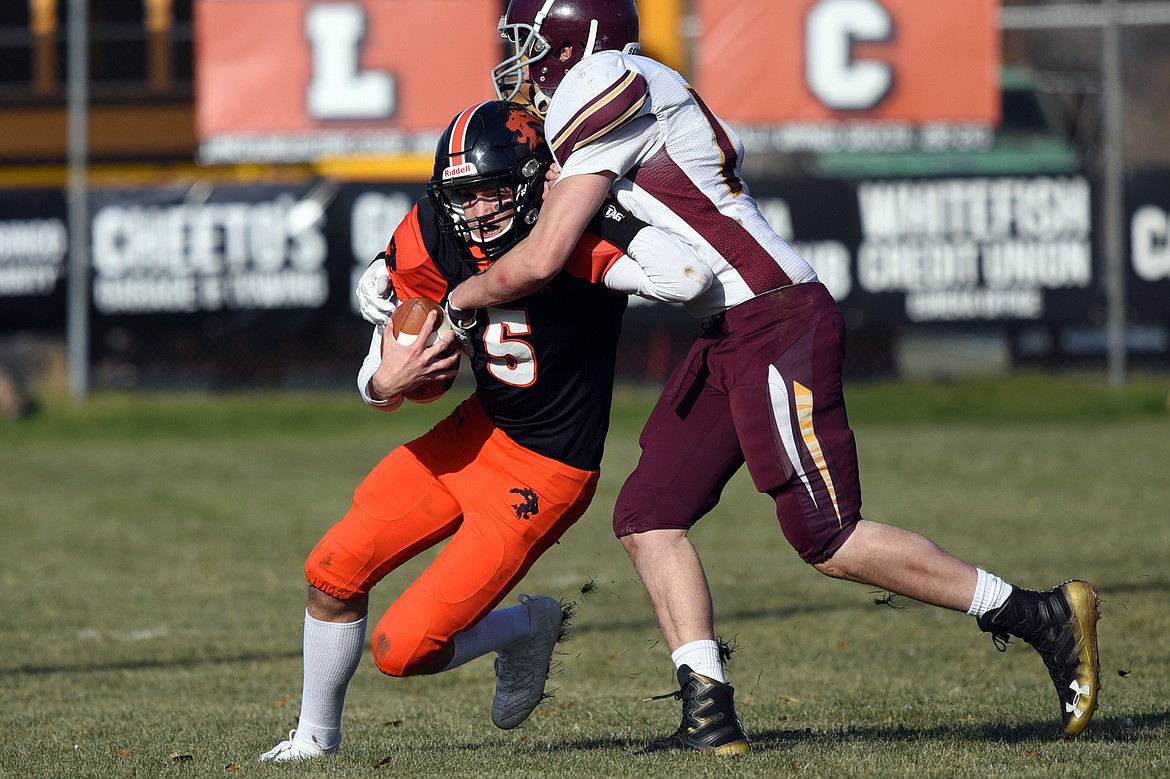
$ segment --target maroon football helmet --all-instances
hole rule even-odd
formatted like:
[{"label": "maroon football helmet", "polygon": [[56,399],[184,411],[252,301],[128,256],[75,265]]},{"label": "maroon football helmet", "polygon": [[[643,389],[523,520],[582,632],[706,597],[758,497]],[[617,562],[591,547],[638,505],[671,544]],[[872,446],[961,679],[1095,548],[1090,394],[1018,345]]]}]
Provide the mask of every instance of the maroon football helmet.
[{"label": "maroon football helmet", "polygon": [[534,87],[547,99],[561,82],[568,70],[583,58],[600,51],[611,50],[637,54],[639,47],[639,16],[634,0],[510,0],[498,26],[501,36],[512,44],[513,54],[494,68],[492,74],[497,94],[502,100],[514,100],[521,91],[524,69],[528,68],[528,76]]}]

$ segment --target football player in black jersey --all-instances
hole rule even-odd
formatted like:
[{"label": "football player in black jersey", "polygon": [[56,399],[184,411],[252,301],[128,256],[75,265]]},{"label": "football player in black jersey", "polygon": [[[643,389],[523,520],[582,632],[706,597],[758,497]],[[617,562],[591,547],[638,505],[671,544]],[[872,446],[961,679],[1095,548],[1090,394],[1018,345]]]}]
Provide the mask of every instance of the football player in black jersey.
[{"label": "football player in black jersey", "polygon": [[[542,699],[551,656],[563,624],[562,605],[552,597],[520,595],[520,606],[495,609],[537,560],[586,510],[596,489],[610,409],[618,338],[629,292],[679,302],[704,292],[711,276],[702,262],[679,263],[676,256],[690,251],[610,203],[598,213],[562,271],[544,287],[505,306],[483,308],[460,328],[475,380],[475,392],[427,434],[395,448],[358,484],[350,510],[317,544],[304,566],[310,589],[304,629],[304,686],[298,727],[260,760],[280,762],[318,758],[340,751],[343,697],[364,649],[369,589],[402,563],[445,539],[446,545],[431,565],[395,600],[372,630],[372,654],[380,671],[393,676],[438,673],[495,651],[497,684],[491,712],[494,725],[506,729],[520,725]],[[400,408],[405,393],[426,382],[453,378],[459,356],[451,335],[424,345],[439,321],[434,311],[414,342],[406,347],[385,336],[385,318],[398,301],[421,296],[442,304],[449,289],[487,266],[528,234],[538,215],[551,158],[540,123],[520,105],[492,100],[461,110],[441,137],[427,194],[401,222],[365,284],[384,293],[363,304],[378,322],[357,383],[367,404],[387,412]],[[669,269],[651,264],[669,256]]]}]

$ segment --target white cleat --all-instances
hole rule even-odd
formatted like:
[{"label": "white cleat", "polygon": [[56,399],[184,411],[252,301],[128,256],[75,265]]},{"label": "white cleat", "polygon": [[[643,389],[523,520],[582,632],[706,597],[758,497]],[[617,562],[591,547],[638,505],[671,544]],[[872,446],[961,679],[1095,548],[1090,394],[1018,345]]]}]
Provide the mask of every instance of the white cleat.
[{"label": "white cleat", "polygon": [[500,729],[512,729],[525,721],[543,698],[554,647],[559,638],[564,617],[560,603],[550,596],[531,597],[522,594],[518,600],[529,609],[531,628],[529,639],[510,649],[498,650],[495,665],[497,684],[491,712],[493,724]]},{"label": "white cleat", "polygon": [[270,762],[279,763],[311,760],[338,754],[339,750],[339,744],[329,748],[324,748],[314,743],[298,740],[295,730],[289,732],[288,738],[260,756],[260,762]]}]

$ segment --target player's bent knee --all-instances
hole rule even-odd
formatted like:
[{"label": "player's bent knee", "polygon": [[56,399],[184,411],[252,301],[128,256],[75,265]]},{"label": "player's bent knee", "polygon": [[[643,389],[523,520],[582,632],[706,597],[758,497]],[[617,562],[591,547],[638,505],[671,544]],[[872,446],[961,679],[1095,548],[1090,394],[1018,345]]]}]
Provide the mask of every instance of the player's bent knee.
[{"label": "player's bent knee", "polygon": [[848,542],[855,537],[856,524],[848,526],[833,539],[832,543],[819,550],[807,553],[802,552],[800,556],[822,574],[834,579],[857,580],[851,562],[855,560],[862,543],[856,540],[851,546]]},{"label": "player's bent knee", "polygon": [[410,643],[403,635],[376,629],[371,640],[373,658],[376,666],[383,674],[394,677],[404,677],[414,675],[417,671],[418,661],[414,653],[407,648]]},{"label": "player's bent knee", "polygon": [[631,534],[619,535],[618,539],[622,546],[631,554],[639,547],[641,539],[640,534],[632,533]]},{"label": "player's bent knee", "polygon": [[422,630],[398,629],[388,630],[378,626],[374,631],[371,642],[373,658],[376,666],[383,674],[394,677],[405,677],[435,673],[441,670],[450,661],[454,646],[448,644],[441,644],[426,636]]},{"label": "player's bent knee", "polygon": [[844,568],[838,565],[831,559],[821,562],[812,564],[815,569],[822,574],[831,578],[838,579],[846,579],[848,577]]}]

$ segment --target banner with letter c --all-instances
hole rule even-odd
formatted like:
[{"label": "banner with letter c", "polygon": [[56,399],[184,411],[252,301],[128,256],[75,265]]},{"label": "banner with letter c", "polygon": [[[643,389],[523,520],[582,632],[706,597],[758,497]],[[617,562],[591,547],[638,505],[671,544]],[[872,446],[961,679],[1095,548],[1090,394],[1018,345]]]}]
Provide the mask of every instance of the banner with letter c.
[{"label": "banner with letter c", "polygon": [[730,124],[774,125],[797,122],[890,121],[918,125],[931,123],[993,125],[999,121],[1000,36],[996,0],[739,0],[696,0],[700,34],[695,49],[694,83],[714,110]]}]

